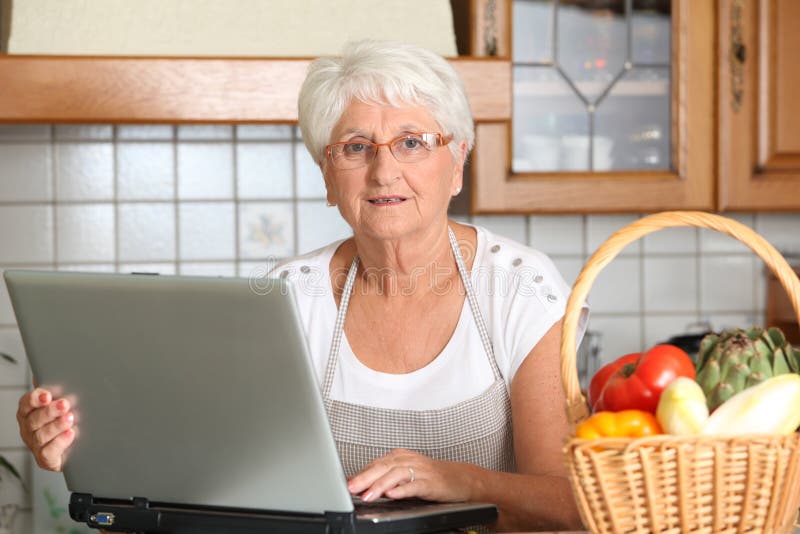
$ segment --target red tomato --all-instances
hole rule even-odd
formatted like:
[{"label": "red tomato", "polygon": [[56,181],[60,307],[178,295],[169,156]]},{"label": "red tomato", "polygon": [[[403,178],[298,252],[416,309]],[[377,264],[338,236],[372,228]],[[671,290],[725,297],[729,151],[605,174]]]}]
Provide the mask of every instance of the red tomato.
[{"label": "red tomato", "polygon": [[[673,345],[662,344],[655,346],[640,356],[636,361],[623,364],[608,378],[598,400],[593,406],[594,411],[619,411],[629,409],[636,409],[655,413],[661,393],[676,378],[682,376],[695,379],[694,363],[685,351]],[[627,358],[632,355],[627,355],[622,358]]]},{"label": "red tomato", "polygon": [[591,379],[588,391],[588,402],[592,408],[598,400],[609,378],[620,368],[625,365],[631,363],[635,363],[641,355],[641,353],[632,353],[623,356],[605,365],[598,370]]}]

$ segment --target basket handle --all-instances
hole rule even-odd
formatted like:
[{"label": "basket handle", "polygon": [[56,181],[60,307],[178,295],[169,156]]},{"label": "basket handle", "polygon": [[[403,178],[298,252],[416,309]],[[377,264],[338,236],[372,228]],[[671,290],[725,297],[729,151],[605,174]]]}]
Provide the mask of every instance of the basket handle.
[{"label": "basket handle", "polygon": [[777,278],[788,295],[797,319],[800,325],[800,281],[783,256],[766,240],[750,228],[734,220],[722,216],[696,211],[672,211],[658,213],[643,217],[615,232],[597,249],[584,266],[574,285],[566,307],[561,340],[561,366],[562,380],[567,401],[567,414],[570,424],[576,424],[590,415],[587,403],[580,389],[576,364],[576,349],[575,338],[581,309],[595,279],[606,265],[611,262],[624,247],[643,236],[665,228],[688,226],[714,230],[728,235],[742,242],[761,258]]}]

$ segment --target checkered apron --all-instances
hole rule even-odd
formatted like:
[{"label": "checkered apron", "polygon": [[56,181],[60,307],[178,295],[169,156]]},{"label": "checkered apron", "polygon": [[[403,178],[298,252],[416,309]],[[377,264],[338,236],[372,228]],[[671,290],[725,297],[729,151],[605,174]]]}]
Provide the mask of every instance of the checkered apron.
[{"label": "checkered apron", "polygon": [[505,383],[495,360],[492,344],[454,234],[449,230],[450,243],[475,321],[479,330],[484,348],[494,376],[493,384],[477,396],[443,409],[433,410],[407,410],[379,408],[349,403],[331,399],[330,394],[338,361],[345,317],[355,280],[359,259],[355,257],[349,270],[338,311],[322,392],[332,431],[346,475],[350,477],[360,471],[365,465],[397,448],[409,449],[438,460],[465,462],[493,470],[511,472],[515,471],[510,400]]}]

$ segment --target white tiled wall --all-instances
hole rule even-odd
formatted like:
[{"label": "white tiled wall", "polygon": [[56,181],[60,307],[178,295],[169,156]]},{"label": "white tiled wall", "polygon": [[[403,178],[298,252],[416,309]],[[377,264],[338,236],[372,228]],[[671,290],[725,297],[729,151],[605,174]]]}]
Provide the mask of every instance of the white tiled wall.
[{"label": "white tiled wall", "polygon": [[[83,125],[70,126],[0,125],[0,268],[17,267],[130,272],[134,271],[245,276],[268,269],[275,259],[303,253],[350,233],[335,208],[326,207],[322,178],[292,126],[160,125],[133,126]],[[641,350],[683,330],[689,323],[707,319],[714,328],[764,322],[763,265],[749,250],[730,238],[704,230],[683,228],[658,231],[629,246],[600,274],[592,292],[593,316],[590,327],[602,333],[602,355],[606,361],[625,352]],[[529,244],[550,255],[571,285],[591,252],[616,230],[637,218],[631,215],[482,216],[454,213],[456,219],[488,226],[492,231]],[[30,379],[26,365],[12,366],[0,362],[0,451],[19,467],[29,487],[35,470],[19,441],[14,416],[17,398],[25,391]],[[778,214],[737,214],[732,217],[754,228],[783,251],[800,256],[800,213]],[[25,356],[4,285],[0,283],[0,351]],[[17,486],[5,485],[0,490],[0,502],[14,501],[24,508],[15,532],[31,532],[31,498]]]}]

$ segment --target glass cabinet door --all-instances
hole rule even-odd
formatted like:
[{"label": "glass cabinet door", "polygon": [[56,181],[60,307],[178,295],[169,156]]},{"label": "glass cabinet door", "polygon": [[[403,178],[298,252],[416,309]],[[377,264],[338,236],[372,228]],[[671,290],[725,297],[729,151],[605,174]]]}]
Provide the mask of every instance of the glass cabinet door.
[{"label": "glass cabinet door", "polygon": [[477,0],[474,54],[506,65],[510,87],[508,114],[477,122],[475,149],[472,156],[472,208],[475,213],[557,213],[646,212],[670,209],[713,209],[715,204],[716,170],[715,78],[716,64],[716,2],[692,0]]},{"label": "glass cabinet door", "polygon": [[670,137],[671,1],[665,0],[513,0],[512,9],[513,146],[512,171],[519,173],[571,171],[670,170]]}]

